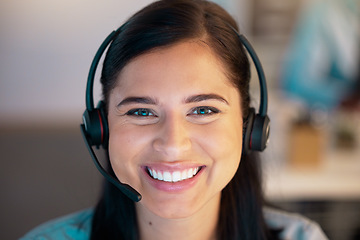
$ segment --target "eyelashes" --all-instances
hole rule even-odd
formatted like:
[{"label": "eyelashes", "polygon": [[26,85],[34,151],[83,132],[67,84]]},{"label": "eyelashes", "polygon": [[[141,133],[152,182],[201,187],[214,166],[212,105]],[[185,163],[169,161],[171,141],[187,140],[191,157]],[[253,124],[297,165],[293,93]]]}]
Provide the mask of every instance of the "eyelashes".
[{"label": "eyelashes", "polygon": [[152,110],[145,108],[139,108],[135,109],[132,109],[127,112],[126,115],[130,116],[141,117],[157,117],[157,116]]},{"label": "eyelashes", "polygon": [[[214,107],[204,106],[198,106],[200,107],[195,107],[191,109],[187,115],[188,116],[194,116],[199,117],[204,116],[208,116],[220,113],[220,110]],[[125,115],[130,116],[142,118],[157,117],[159,116],[153,110],[146,108],[136,108],[128,111]]]},{"label": "eyelashes", "polygon": [[204,106],[199,106],[201,107],[196,107],[192,109],[189,115],[200,116],[206,116],[215,114],[220,113],[220,110],[216,108],[212,107]]}]

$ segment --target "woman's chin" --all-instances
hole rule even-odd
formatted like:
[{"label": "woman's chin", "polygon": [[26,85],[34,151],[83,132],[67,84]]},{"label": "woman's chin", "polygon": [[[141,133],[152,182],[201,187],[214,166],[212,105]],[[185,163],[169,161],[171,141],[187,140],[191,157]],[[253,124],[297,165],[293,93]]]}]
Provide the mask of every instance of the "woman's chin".
[{"label": "woman's chin", "polygon": [[182,219],[190,217],[197,212],[197,204],[192,201],[188,201],[184,202],[184,198],[177,197],[171,199],[154,201],[154,200],[149,201],[143,200],[137,204],[137,211],[144,211],[144,210],[150,214],[152,214],[164,219]]}]

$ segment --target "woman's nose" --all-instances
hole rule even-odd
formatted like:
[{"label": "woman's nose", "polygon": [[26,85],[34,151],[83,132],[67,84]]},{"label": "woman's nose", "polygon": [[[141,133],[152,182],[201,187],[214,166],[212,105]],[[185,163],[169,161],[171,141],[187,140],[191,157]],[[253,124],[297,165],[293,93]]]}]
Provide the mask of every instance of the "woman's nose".
[{"label": "woman's nose", "polygon": [[165,155],[170,159],[177,160],[187,151],[191,148],[191,143],[189,127],[189,123],[183,118],[179,116],[178,117],[174,116],[168,116],[159,123],[159,129],[153,142],[153,146],[156,151],[160,152]]}]

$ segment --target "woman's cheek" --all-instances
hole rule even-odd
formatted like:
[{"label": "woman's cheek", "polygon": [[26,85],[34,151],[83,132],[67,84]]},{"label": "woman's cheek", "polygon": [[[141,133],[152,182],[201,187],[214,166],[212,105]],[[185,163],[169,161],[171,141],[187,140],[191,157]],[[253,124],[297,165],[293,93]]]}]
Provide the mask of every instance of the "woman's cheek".
[{"label": "woman's cheek", "polygon": [[148,135],[144,129],[139,129],[138,127],[124,126],[114,127],[113,128],[109,138],[109,154],[111,165],[117,177],[121,182],[129,184],[134,187],[138,186],[139,182],[139,176],[140,166],[141,162],[146,155],[147,147],[149,141]]},{"label": "woman's cheek", "polygon": [[130,180],[133,179],[132,175],[134,175],[134,168],[131,163],[132,159],[132,152],[133,154],[132,146],[133,148],[132,140],[128,133],[116,129],[112,129],[111,133],[109,137],[109,156],[111,165],[117,177],[121,182],[126,183],[130,183]]}]

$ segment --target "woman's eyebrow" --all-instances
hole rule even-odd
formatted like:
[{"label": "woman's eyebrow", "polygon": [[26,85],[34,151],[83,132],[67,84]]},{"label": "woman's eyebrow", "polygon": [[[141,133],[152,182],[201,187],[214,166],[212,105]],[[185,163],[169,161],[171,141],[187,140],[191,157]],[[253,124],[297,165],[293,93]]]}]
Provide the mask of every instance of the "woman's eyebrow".
[{"label": "woman's eyebrow", "polygon": [[185,103],[192,103],[204,101],[209,100],[215,100],[223,102],[229,105],[228,101],[224,98],[221,96],[217,94],[198,94],[200,95],[195,95],[188,97],[185,99]]},{"label": "woman's eyebrow", "polygon": [[125,105],[138,103],[145,104],[149,104],[153,105],[157,104],[157,101],[155,99],[148,97],[128,97],[126,98],[120,102],[117,106],[118,107]]}]

